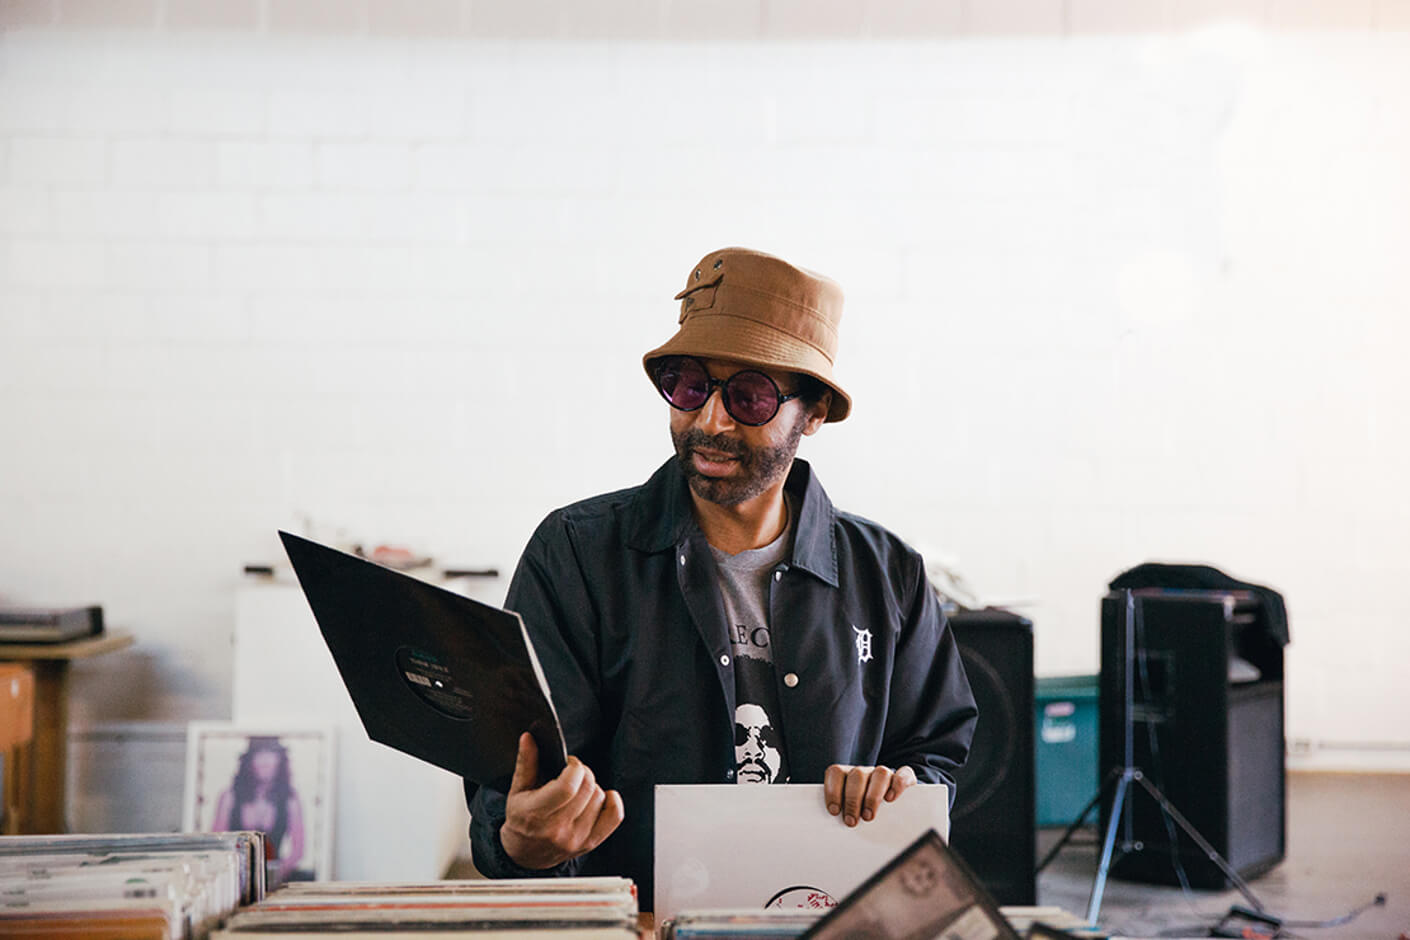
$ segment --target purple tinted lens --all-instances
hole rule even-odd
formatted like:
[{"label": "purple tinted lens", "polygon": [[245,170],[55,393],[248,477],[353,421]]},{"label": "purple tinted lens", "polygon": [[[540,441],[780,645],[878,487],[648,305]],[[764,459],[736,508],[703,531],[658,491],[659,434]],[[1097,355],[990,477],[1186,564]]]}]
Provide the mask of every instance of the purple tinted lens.
[{"label": "purple tinted lens", "polygon": [[657,371],[657,384],[662,395],[671,405],[683,410],[693,410],[700,407],[707,398],[710,387],[708,374],[700,364],[688,358],[674,358],[665,361]]},{"label": "purple tinted lens", "polygon": [[724,386],[728,411],[735,419],[749,425],[763,425],[773,418],[779,407],[779,392],[775,383],[765,374],[754,371],[742,371],[731,377]]}]

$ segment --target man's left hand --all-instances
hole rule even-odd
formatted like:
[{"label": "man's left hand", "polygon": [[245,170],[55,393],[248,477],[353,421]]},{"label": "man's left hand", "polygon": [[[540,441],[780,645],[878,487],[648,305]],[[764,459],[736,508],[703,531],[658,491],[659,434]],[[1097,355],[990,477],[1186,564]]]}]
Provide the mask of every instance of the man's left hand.
[{"label": "man's left hand", "polygon": [[828,812],[834,816],[841,815],[845,824],[850,827],[874,819],[883,801],[892,802],[904,791],[918,782],[912,767],[906,766],[896,770],[883,766],[870,767],[835,764],[826,769],[824,780],[824,796]]}]

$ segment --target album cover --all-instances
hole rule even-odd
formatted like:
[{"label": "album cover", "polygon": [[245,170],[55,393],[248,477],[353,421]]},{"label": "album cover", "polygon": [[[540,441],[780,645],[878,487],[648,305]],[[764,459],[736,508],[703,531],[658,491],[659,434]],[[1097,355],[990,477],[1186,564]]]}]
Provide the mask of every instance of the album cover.
[{"label": "album cover", "polygon": [[514,770],[520,733],[530,732],[538,745],[541,778],[556,776],[566,764],[566,748],[544,674],[520,617],[367,560],[280,531],[283,544],[337,668],[370,738],[478,783],[507,792]]},{"label": "album cover", "polygon": [[552,898],[567,895],[612,896],[636,904],[636,888],[631,879],[618,876],[577,876],[573,877],[502,879],[453,879],[430,882],[365,882],[339,881],[291,883],[283,887],[269,903],[282,903],[305,897],[334,898],[368,898],[390,896],[408,898],[445,895],[475,897],[494,895]]},{"label": "album cover", "polygon": [[41,940],[167,940],[180,935],[179,919],[161,911],[87,911],[47,913],[0,913],[0,935],[13,938]]},{"label": "album cover", "polygon": [[962,860],[950,851],[936,831],[928,831],[849,895],[802,936],[808,940],[849,940],[864,937],[874,940],[927,940],[942,936],[950,940],[1019,940],[1018,936]]},{"label": "album cover", "polygon": [[263,890],[263,877],[255,871],[253,859],[262,858],[265,842],[259,833],[241,832],[215,835],[197,834],[70,836],[12,836],[0,841],[0,936],[85,940],[167,940],[180,937],[203,937],[245,901],[257,901]]},{"label": "album cover", "polygon": [[622,878],[565,878],[494,881],[386,884],[298,884],[271,894],[265,901],[237,912],[217,936],[246,937],[289,937],[335,934],[340,937],[456,934],[487,938],[504,936],[524,940],[540,936],[637,939],[638,911],[633,882]]},{"label": "album cover", "polygon": [[332,728],[289,725],[237,725],[229,722],[193,721],[188,723],[185,793],[182,828],[188,832],[247,831],[258,825],[266,835],[265,880],[268,891],[291,881],[306,882],[332,878],[334,732]]},{"label": "album cover", "polygon": [[680,910],[743,909],[751,908],[830,909],[927,831],[948,832],[948,788],[942,784],[915,784],[866,824],[850,828],[827,812],[823,784],[753,785],[726,784],[656,785],[655,790],[654,912],[664,922]]},{"label": "album cover", "polygon": [[662,940],[789,940],[800,936],[823,916],[825,909],[774,909],[752,910],[714,909],[681,911],[661,926]]},{"label": "album cover", "polygon": [[418,923],[391,924],[330,929],[314,928],[304,929],[286,926],[241,928],[229,927],[210,933],[210,940],[312,940],[332,936],[339,940],[434,940],[439,937],[464,939],[470,936],[479,940],[640,940],[640,934],[634,926],[539,926],[478,924],[429,926]]},{"label": "album cover", "polygon": [[127,861],[164,857],[219,860],[225,859],[233,867],[232,905],[253,903],[263,898],[266,892],[265,868],[266,840],[262,831],[238,831],[217,833],[101,834],[19,835],[0,838],[0,877],[9,872],[41,867],[50,872],[116,865]]}]

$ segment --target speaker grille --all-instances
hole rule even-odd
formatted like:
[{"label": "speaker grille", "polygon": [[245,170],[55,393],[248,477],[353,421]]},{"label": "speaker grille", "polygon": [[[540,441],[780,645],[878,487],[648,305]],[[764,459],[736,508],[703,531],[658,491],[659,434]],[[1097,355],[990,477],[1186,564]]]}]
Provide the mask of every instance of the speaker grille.
[{"label": "speaker grille", "polygon": [[959,612],[950,619],[980,715],[967,764],[956,774],[957,792],[951,815],[951,845],[964,859],[998,903],[1015,905],[1032,904],[1036,902],[1035,850],[1034,709],[1032,622],[1004,610]]},{"label": "speaker grille", "polygon": [[984,828],[984,814],[998,808],[1001,813],[1008,807],[997,806],[1014,783],[1012,778],[1024,771],[1015,759],[1017,743],[1021,737],[1013,697],[1008,683],[997,667],[976,650],[961,643],[961,658],[974,694],[979,713],[976,735],[976,743],[965,766],[957,774],[957,800],[951,815],[952,825],[974,817],[977,828]]}]

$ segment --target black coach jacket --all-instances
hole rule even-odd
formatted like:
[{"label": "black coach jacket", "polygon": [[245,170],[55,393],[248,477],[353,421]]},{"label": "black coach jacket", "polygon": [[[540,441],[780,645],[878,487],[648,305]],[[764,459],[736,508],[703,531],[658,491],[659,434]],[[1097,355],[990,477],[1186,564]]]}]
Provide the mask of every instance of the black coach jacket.
[{"label": "black coach jacket", "polygon": [[[543,665],[569,750],[593,769],[600,784],[622,792],[626,820],[598,850],[547,872],[527,872],[507,857],[497,835],[504,816],[504,795],[467,782],[474,861],[491,878],[536,874],[618,874],[635,879],[643,911],[652,909],[654,784],[734,782],[735,685],[725,615],[709,546],[694,520],[687,482],[673,457],[642,486],[600,496],[555,511],[539,526],[520,559],[505,605],[521,615]],[[791,558],[774,570],[769,599],[771,637],[781,722],[793,783],[819,783],[832,763],[913,767],[920,782],[954,783],[952,772],[965,762],[978,712],[953,637],[930,587],[919,555],[890,532],[871,522],[835,509],[806,462],[796,459],[785,486],[798,507]]]}]

